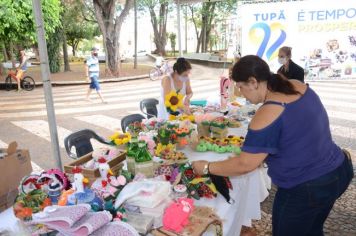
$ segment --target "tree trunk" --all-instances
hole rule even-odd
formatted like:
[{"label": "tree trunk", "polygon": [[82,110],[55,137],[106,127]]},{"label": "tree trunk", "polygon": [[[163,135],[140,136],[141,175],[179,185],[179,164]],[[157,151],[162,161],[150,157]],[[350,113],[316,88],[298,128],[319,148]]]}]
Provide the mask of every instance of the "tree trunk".
[{"label": "tree trunk", "polygon": [[67,42],[65,33],[62,30],[63,36],[63,40],[62,38],[63,44],[63,52],[64,68],[65,73],[66,71],[70,71],[70,67],[69,62],[68,53]]},{"label": "tree trunk", "polygon": [[191,13],[191,17],[194,25],[197,41],[196,53],[199,53],[201,41],[200,39],[200,35],[198,30],[197,23],[194,17],[194,8],[193,6],[189,6]]},{"label": "tree trunk", "polygon": [[70,46],[72,47],[72,56],[75,57],[76,55],[76,53],[74,45]]},{"label": "tree trunk", "polygon": [[157,16],[154,10],[154,6],[149,7],[149,10],[151,18],[151,23],[153,28],[154,34],[154,42],[156,46],[156,53],[161,53],[165,57],[166,53],[165,47],[167,43],[166,27],[168,11],[168,3],[167,3],[160,4],[160,6],[159,20],[158,21]]},{"label": "tree trunk", "polygon": [[197,39],[197,44],[196,53],[199,53],[200,51],[201,46],[202,42],[202,34],[200,33],[199,37]]},{"label": "tree trunk", "polygon": [[108,57],[106,42],[106,36],[105,38],[103,34],[103,43],[105,55],[105,73],[104,71],[105,77],[112,77],[112,74],[109,68]]},{"label": "tree trunk", "polygon": [[37,45],[33,45],[32,50],[34,51],[35,55],[35,57],[36,61],[40,61],[39,54],[38,46]]},{"label": "tree trunk", "polygon": [[5,62],[8,61],[8,56],[7,55],[5,43],[3,43],[2,46],[2,52],[4,59]]},{"label": "tree trunk", "polygon": [[133,6],[133,0],[126,0],[124,9],[121,12],[119,16],[116,16],[116,0],[109,0],[105,1],[99,0],[93,0],[95,15],[97,20],[105,42],[107,63],[111,73],[114,76],[119,76],[120,68],[120,61],[119,44],[120,32],[122,24],[129,12],[129,11]]}]

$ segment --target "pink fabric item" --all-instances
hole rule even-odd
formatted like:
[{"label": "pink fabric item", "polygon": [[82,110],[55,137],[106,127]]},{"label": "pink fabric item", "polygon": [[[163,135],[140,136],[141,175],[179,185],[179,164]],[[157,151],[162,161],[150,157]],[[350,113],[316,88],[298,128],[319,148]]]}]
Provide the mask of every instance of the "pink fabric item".
[{"label": "pink fabric item", "polygon": [[[31,225],[38,224],[44,224],[46,225],[51,224],[51,226],[57,228],[68,229],[73,226],[76,222],[89,212],[91,209],[90,205],[86,204],[82,204],[78,205],[71,206],[53,207],[46,207],[44,211],[48,212],[43,214],[43,216],[26,223],[27,224]],[[56,209],[53,211],[51,211],[47,209]]]},{"label": "pink fabric item", "polygon": [[[88,235],[99,229],[111,221],[112,217],[110,213],[106,211],[103,211],[99,212],[94,212],[96,213],[90,212],[88,213],[75,223],[70,229],[66,230],[60,229],[62,228],[56,229],[59,231],[68,236],[77,236]],[[47,224],[50,228],[54,228],[51,224]]]},{"label": "pink fabric item", "polygon": [[185,198],[181,198],[176,202],[172,203],[166,210],[163,217],[163,226],[165,230],[172,231],[177,233],[181,233],[186,225],[189,223],[189,217],[192,212],[194,208],[194,200],[192,199]]}]

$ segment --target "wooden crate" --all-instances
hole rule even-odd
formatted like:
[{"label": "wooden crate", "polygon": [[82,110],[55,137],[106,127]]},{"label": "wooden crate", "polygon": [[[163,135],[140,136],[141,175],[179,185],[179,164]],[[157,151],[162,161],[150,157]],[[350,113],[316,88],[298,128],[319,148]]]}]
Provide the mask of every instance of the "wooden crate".
[{"label": "wooden crate", "polygon": [[[75,166],[81,166],[85,163],[93,159],[92,154],[93,153],[88,153],[88,154],[81,157],[73,162],[69,164],[64,166],[64,170],[68,175],[72,175],[72,171]],[[119,171],[123,165],[122,163],[126,158],[126,151],[120,150],[120,154],[116,157],[114,158],[110,161],[108,163],[110,167],[114,173]],[[82,168],[82,173],[86,178],[93,179],[100,177],[100,173],[98,168],[94,169],[88,169]]]}]

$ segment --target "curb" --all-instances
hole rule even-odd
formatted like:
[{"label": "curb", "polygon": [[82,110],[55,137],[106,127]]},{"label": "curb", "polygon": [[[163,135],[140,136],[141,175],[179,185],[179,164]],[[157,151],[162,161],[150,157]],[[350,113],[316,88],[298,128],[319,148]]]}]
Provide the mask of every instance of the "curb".
[{"label": "curb", "polygon": [[[133,80],[136,80],[149,78],[149,76],[147,75],[141,75],[137,76],[133,76],[118,78],[112,78],[102,79],[98,81],[101,83],[106,83],[121,82]],[[51,83],[53,87],[54,86],[58,86],[75,85],[83,85],[90,84],[90,82],[80,80],[78,81],[61,81],[57,82],[55,81]],[[42,81],[38,83],[36,81],[36,86],[40,86],[44,84],[43,83]]]},{"label": "curb", "polygon": [[[150,78],[149,77],[148,73],[147,75],[132,76],[126,77],[112,78],[102,79],[98,82],[103,83],[108,83],[121,82],[135,80]],[[90,83],[83,80],[80,80],[76,81],[55,81],[51,82],[52,87],[57,86],[62,86],[81,85],[89,85]],[[44,86],[42,81],[36,81],[36,87]],[[4,86],[6,84],[4,83],[0,83],[0,88]]]}]

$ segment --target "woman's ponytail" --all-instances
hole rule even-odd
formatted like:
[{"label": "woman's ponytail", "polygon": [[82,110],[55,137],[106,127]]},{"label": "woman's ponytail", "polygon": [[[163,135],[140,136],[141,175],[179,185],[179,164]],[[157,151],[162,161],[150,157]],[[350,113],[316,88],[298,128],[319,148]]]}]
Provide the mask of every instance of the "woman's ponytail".
[{"label": "woman's ponytail", "polygon": [[267,86],[270,91],[277,92],[289,95],[295,95],[300,93],[296,90],[295,89],[293,84],[280,74],[271,74],[267,81]]}]

